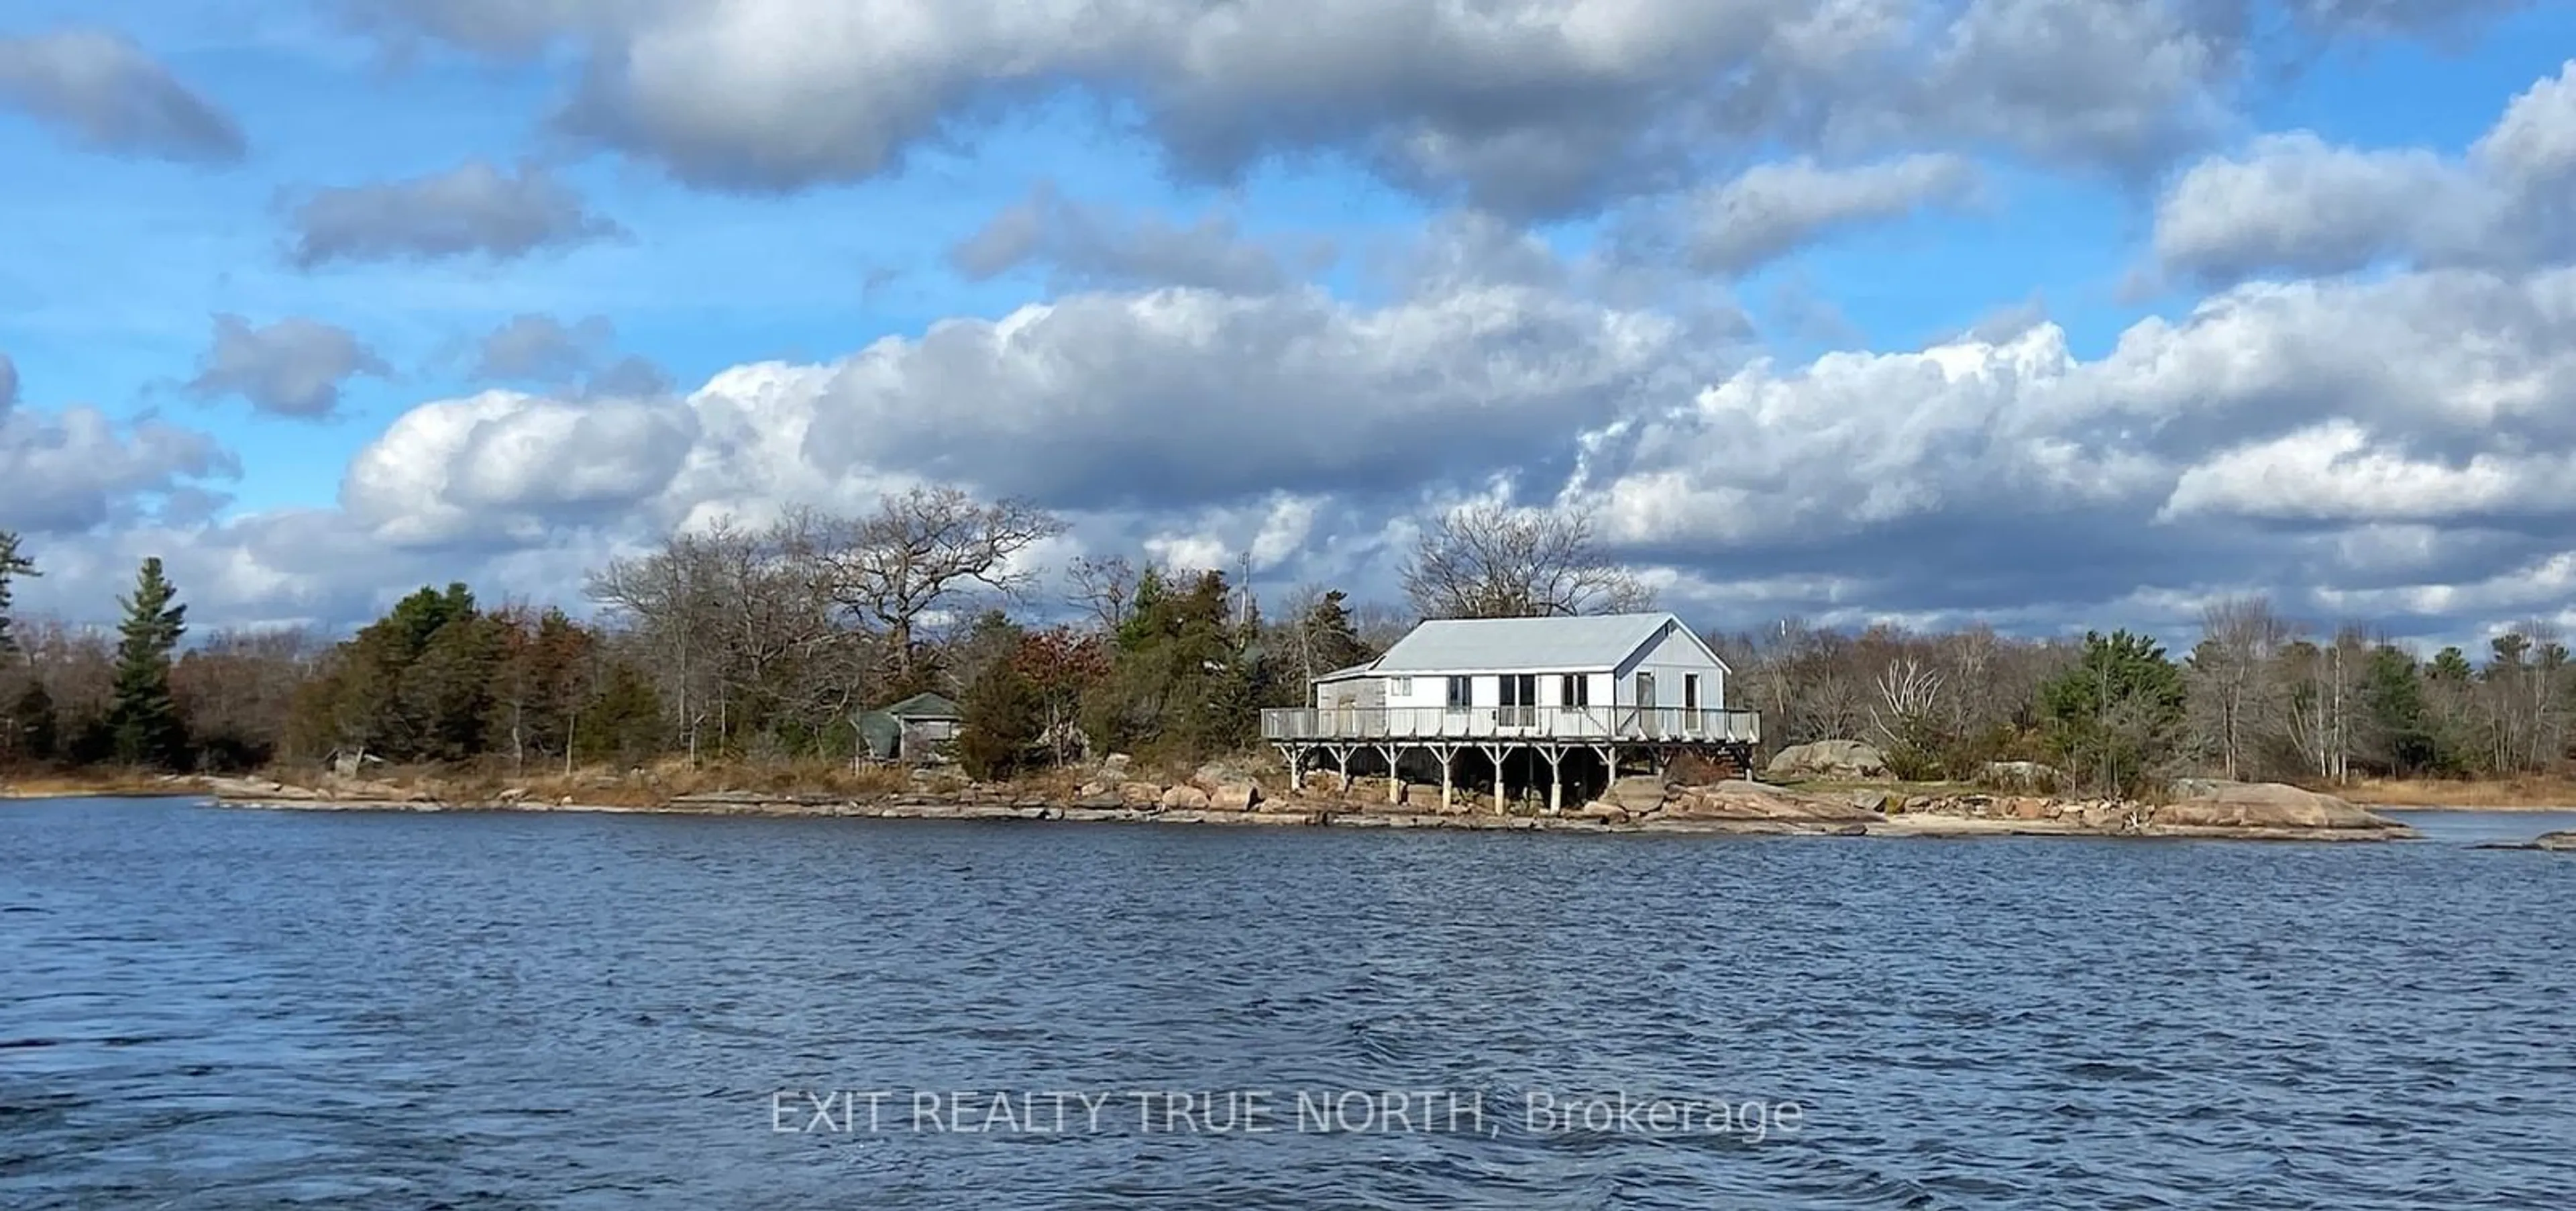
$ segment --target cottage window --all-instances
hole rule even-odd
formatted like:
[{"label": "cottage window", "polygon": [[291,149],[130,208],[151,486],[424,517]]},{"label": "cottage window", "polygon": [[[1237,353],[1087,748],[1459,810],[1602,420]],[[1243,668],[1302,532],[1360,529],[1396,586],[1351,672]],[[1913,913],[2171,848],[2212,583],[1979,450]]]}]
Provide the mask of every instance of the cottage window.
[{"label": "cottage window", "polygon": [[1684,709],[1695,711],[1701,708],[1700,676],[1696,674],[1687,674],[1684,681]]},{"label": "cottage window", "polygon": [[1465,710],[1471,705],[1471,678],[1463,676],[1451,676],[1446,679],[1446,706],[1452,710]]},{"label": "cottage window", "polygon": [[1399,698],[1410,698],[1413,693],[1413,678],[1406,676],[1390,678],[1390,695]]},{"label": "cottage window", "polygon": [[1589,705],[1588,698],[1589,676],[1581,674],[1567,674],[1561,676],[1560,704],[1569,707],[1585,707]]}]

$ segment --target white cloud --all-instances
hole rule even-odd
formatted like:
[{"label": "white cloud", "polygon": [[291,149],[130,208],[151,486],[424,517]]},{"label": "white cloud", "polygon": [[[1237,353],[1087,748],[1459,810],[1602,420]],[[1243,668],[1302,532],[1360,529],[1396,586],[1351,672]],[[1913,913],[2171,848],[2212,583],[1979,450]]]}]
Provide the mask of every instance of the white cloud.
[{"label": "white cloud", "polygon": [[463,400],[437,402],[413,408],[353,459],[343,479],[342,505],[379,540],[400,545],[438,545],[503,536],[534,543],[556,528],[611,520],[633,522],[630,511],[664,491],[698,439],[697,414],[678,402],[627,401],[568,402],[496,390]]},{"label": "white cloud", "polygon": [[298,267],[309,269],[331,262],[429,259],[475,255],[501,261],[627,234],[620,225],[591,211],[580,195],[539,165],[523,164],[509,172],[485,160],[471,159],[450,170],[414,178],[315,189],[295,202],[289,218],[295,235],[289,256]]},{"label": "white cloud", "polygon": [[292,317],[257,326],[236,315],[215,315],[212,343],[201,358],[198,375],[186,385],[189,392],[203,399],[237,394],[262,412],[304,419],[322,419],[336,412],[345,382],[356,376],[391,377],[391,366],[347,329],[307,318]]},{"label": "white cloud", "polygon": [[75,406],[54,414],[0,403],[0,528],[40,534],[75,534],[112,522],[130,523],[153,514],[158,504],[198,487],[205,480],[238,475],[238,462],[212,435],[153,420],[121,424],[95,408]]},{"label": "white cloud", "polygon": [[[1125,107],[1185,174],[1230,179],[1271,157],[1321,151],[1350,157],[1405,189],[1515,215],[1562,213],[1687,184],[1746,150],[1784,146],[1863,156],[1892,148],[2003,146],[2040,159],[2137,172],[2223,130],[2253,58],[2241,6],[2184,0],[1980,0],[1940,7],[1899,0],[1489,0],[1404,4],[1361,0],[891,0],[816,7],[801,0],[558,0],[537,6],[477,0],[357,0],[381,30],[426,34],[492,53],[529,54],[561,36],[587,49],[587,71],[562,123],[581,136],[665,166],[690,183],[730,190],[786,190],[891,173],[918,147],[971,133],[989,115],[1075,85]],[[2298,2],[2302,28],[2332,38],[2408,35],[2435,22],[2413,4]]]},{"label": "white cloud", "polygon": [[1976,168],[1962,156],[1922,154],[1851,167],[1825,167],[1805,158],[1757,166],[1692,201],[1688,247],[1695,264],[1728,274],[1745,272],[1838,229],[1898,218],[1925,208],[1960,204],[1973,198],[1979,182]]},{"label": "white cloud", "polygon": [[2207,158],[2177,178],[2158,204],[2154,240],[2155,261],[2169,274],[2222,283],[2275,272],[2309,275],[2348,273],[2394,258],[2422,265],[2526,268],[2576,257],[2576,210],[2566,200],[2576,185],[2576,61],[2570,61],[2556,77],[2542,80],[2511,101],[2500,120],[2463,158],[2447,158],[2423,149],[2358,149],[2335,146],[2306,131],[2260,137],[2238,154]]},{"label": "white cloud", "polygon": [[243,159],[247,145],[237,120],[218,105],[179,81],[167,67],[122,34],[91,28],[66,28],[33,35],[0,36],[0,107],[15,108],[62,129],[77,142],[94,150],[180,161],[230,163]]},{"label": "white cloud", "polygon": [[2337,420],[2225,451],[2183,472],[2159,516],[2161,520],[2216,513],[2268,520],[2351,522],[2436,521],[2479,517],[2510,509],[2576,511],[2576,466],[2568,455],[2524,456],[2480,452],[2459,466],[2378,445],[2369,431],[2350,420]]}]

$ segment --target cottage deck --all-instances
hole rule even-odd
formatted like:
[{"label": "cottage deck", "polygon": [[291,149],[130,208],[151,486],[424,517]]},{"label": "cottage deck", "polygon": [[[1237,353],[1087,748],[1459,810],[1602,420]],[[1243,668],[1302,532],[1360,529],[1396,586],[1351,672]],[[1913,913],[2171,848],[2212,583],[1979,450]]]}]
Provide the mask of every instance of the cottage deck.
[{"label": "cottage deck", "polygon": [[1431,741],[1647,745],[1756,744],[1760,741],[1760,715],[1755,711],[1650,707],[1436,707],[1356,707],[1264,709],[1261,718],[1263,739],[1275,745]]}]

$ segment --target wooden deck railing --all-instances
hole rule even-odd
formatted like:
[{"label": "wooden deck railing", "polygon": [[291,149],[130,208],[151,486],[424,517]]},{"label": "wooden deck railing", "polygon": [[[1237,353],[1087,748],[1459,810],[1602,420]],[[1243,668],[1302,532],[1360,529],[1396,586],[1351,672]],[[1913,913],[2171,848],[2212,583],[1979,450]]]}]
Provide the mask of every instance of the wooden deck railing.
[{"label": "wooden deck railing", "polygon": [[1433,707],[1265,708],[1261,717],[1263,738],[1273,742],[1437,739],[1554,740],[1581,742],[1759,742],[1759,714],[1746,710],[1618,707],[1483,707],[1456,709]]}]

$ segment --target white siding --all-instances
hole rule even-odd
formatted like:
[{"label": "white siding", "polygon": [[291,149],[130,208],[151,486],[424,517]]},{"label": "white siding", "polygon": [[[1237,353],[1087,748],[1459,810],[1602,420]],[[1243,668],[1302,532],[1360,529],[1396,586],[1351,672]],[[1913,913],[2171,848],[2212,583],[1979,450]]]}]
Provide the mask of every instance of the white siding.
[{"label": "white siding", "polygon": [[1616,673],[1616,703],[1625,706],[1637,705],[1636,673],[1649,672],[1655,685],[1655,705],[1660,708],[1684,707],[1686,678],[1696,675],[1699,679],[1699,709],[1710,710],[1725,707],[1724,669],[1708,654],[1703,645],[1677,625],[1671,625],[1657,639]]}]

